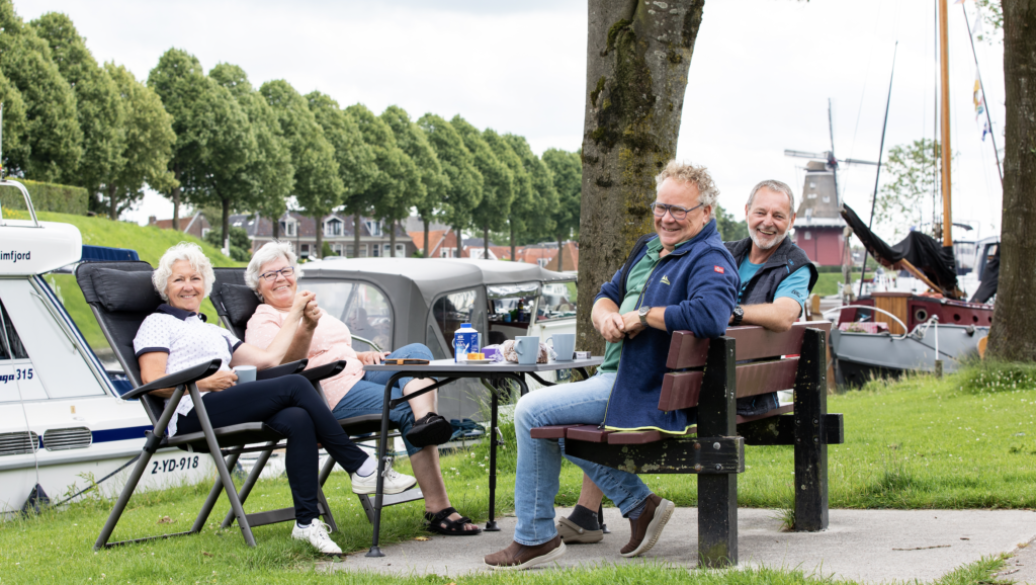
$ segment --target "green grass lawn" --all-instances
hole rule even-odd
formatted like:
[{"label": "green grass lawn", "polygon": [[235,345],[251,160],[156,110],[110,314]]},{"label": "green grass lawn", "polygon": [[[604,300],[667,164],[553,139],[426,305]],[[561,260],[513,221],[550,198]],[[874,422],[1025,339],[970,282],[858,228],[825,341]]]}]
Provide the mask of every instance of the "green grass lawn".
[{"label": "green grass lawn", "polygon": [[[93,217],[40,211],[37,216],[40,221],[70,223],[80,230],[84,244],[136,250],[141,260],[156,266],[162,254],[170,247],[182,241],[198,243],[215,267],[245,266],[223,255],[216,247],[185,233],[162,229],[152,226],[141,226],[132,223],[113,221],[103,217]],[[88,344],[97,351],[105,352],[109,346],[91,312],[73,275],[67,274],[47,274],[46,281],[55,292],[86,339]],[[209,322],[219,324],[218,316],[210,300],[204,299],[201,310],[208,318]],[[3,209],[4,218],[29,219],[26,211]]]},{"label": "green grass lawn", "polygon": [[[1036,366],[1032,367],[970,369],[940,381],[929,377],[916,377],[890,384],[876,382],[859,391],[829,397],[829,411],[844,413],[846,443],[829,447],[831,508],[1036,508],[1036,468],[1032,457],[1036,452]],[[94,553],[91,547],[112,503],[107,500],[90,500],[36,517],[0,522],[0,582],[110,582],[186,583],[199,582],[278,583],[308,579],[335,582],[400,582],[397,578],[343,572],[325,576],[312,573],[318,558],[308,546],[289,539],[290,523],[261,527],[254,531],[260,547],[248,549],[236,528],[223,532],[216,527],[230,506],[222,499],[202,534],[129,546]],[[650,565],[643,567],[601,567],[592,571],[537,571],[530,574],[463,578],[455,582],[536,583],[670,581],[699,583],[805,583],[826,582],[791,570],[738,570],[721,573],[687,572],[681,567]],[[188,486],[134,496],[114,538],[135,538],[188,528],[209,486]],[[746,507],[788,508],[792,501],[792,449],[775,447],[748,447],[746,472],[739,477],[739,504]],[[454,506],[479,522],[486,519],[488,447],[482,444],[469,451],[443,457],[444,475]],[[332,536],[346,551],[364,551],[369,544],[370,528],[344,474],[336,472],[328,482],[326,493],[342,530]],[[386,508],[381,538],[385,544],[422,535],[422,505],[416,503]],[[644,475],[654,491],[684,507],[696,505],[696,482],[692,476]],[[504,426],[506,446],[501,452],[497,506],[504,511],[513,509],[515,447],[513,427]],[[286,479],[260,482],[246,506],[251,511],[291,505]],[[941,581],[947,583],[985,583],[1000,561],[988,558]],[[565,463],[557,505],[574,505],[581,481],[580,470]],[[408,578],[407,583],[447,583],[454,581],[433,576]],[[408,462],[400,459],[396,468],[408,474]],[[613,523],[621,521],[614,510],[606,512]],[[168,515],[173,524],[157,524]]]}]

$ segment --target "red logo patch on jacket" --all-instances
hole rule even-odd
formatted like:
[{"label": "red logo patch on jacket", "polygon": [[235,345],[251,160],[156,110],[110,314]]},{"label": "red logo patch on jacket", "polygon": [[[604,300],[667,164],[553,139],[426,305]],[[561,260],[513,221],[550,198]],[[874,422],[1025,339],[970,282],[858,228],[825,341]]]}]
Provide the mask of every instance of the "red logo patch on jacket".
[{"label": "red logo patch on jacket", "polygon": [[723,274],[725,273],[725,269],[723,267],[716,265],[714,267],[714,271],[718,273]]}]

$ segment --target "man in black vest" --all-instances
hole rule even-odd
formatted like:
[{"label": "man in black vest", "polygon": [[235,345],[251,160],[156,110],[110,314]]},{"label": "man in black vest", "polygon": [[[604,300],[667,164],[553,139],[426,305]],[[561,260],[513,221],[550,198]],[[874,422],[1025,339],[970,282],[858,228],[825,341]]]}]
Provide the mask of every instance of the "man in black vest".
[{"label": "man in black vest", "polygon": [[[787,235],[795,220],[793,193],[787,184],[774,180],[765,180],[754,186],[745,208],[749,239],[724,243],[735,259],[741,281],[738,303],[730,319],[729,326],[756,325],[775,331],[787,331],[804,312],[804,304],[818,278],[817,270],[806,255]],[[604,537],[594,512],[600,505],[603,495],[599,488],[585,475],[577,507],[570,516],[559,520],[557,530],[566,544],[599,542]],[[738,399],[737,414],[746,416],[764,413],[779,406],[776,393]]]},{"label": "man in black vest", "polygon": [[[730,326],[757,325],[775,331],[787,331],[804,312],[804,305],[818,277],[817,270],[807,256],[787,235],[795,220],[793,192],[787,184],[774,180],[764,180],[754,187],[745,208],[749,238],[725,244],[735,259],[741,280],[739,299],[729,322]],[[776,393],[738,399],[737,415],[760,415],[778,406]]]}]

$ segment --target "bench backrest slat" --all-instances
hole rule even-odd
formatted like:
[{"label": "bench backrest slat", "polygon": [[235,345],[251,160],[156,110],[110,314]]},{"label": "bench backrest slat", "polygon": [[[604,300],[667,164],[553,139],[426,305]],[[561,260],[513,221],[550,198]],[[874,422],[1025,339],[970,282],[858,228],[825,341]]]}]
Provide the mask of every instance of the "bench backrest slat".
[{"label": "bench backrest slat", "polygon": [[[727,329],[726,336],[736,339],[736,357],[738,361],[769,358],[791,354],[797,354],[801,345],[803,333],[806,328],[814,328],[823,330],[829,334],[831,323],[824,321],[818,322],[796,322],[787,332],[772,332],[756,326],[731,327]],[[696,338],[690,331],[675,331],[672,337],[666,367],[673,370],[704,367],[708,353],[709,340]]]},{"label": "bench backrest slat", "polygon": [[794,389],[799,361],[797,357],[782,360],[739,365],[736,370],[737,398],[766,394],[781,390]]}]

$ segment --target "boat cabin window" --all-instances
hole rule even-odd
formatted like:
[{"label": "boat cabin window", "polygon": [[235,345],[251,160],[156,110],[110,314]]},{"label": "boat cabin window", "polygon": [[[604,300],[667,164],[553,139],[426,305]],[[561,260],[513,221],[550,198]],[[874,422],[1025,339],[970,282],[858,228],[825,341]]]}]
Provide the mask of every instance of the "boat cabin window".
[{"label": "boat cabin window", "polygon": [[503,285],[487,286],[487,292],[489,307],[489,321],[491,329],[494,324],[506,323],[528,323],[536,301],[540,293],[540,284],[536,282],[528,282]]},{"label": "boat cabin window", "polygon": [[0,302],[0,319],[2,319],[2,333],[0,333],[0,360],[21,359],[28,359],[28,356],[8,314],[6,308]]},{"label": "boat cabin window", "polygon": [[[300,284],[302,289],[314,292],[322,309],[328,314],[342,321],[349,327],[351,335],[372,341],[384,351],[392,351],[393,347],[393,333],[394,317],[392,308],[387,296],[382,290],[371,284],[359,281],[307,281]],[[354,340],[353,347],[356,352],[369,351],[373,349],[369,344]]]},{"label": "boat cabin window", "polygon": [[454,333],[460,328],[462,323],[471,323],[478,330],[482,325],[473,319],[480,317],[476,313],[476,302],[478,295],[475,289],[466,290],[450,293],[440,297],[434,301],[432,309],[432,316],[447,344],[452,347]]},{"label": "boat cabin window", "polygon": [[122,372],[123,368],[116,358],[115,354],[103,333],[92,311],[87,304],[74,275],[61,273],[50,273],[45,275],[44,279],[54,294],[62,304],[91,349],[109,372]]},{"label": "boat cabin window", "polygon": [[543,286],[537,310],[537,321],[544,321],[575,317],[577,308],[577,287],[575,281],[546,283]]}]

